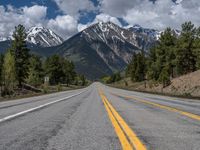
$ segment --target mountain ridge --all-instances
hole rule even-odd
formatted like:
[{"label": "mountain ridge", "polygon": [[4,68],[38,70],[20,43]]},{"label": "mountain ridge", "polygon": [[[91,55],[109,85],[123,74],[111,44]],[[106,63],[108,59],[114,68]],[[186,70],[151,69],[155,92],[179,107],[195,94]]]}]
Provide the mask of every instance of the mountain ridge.
[{"label": "mountain ridge", "polygon": [[[150,48],[156,43],[158,42],[158,39],[161,33],[160,31],[154,29],[142,28],[141,26],[137,25],[128,28],[124,28],[117,25],[111,22],[99,22],[92,25],[76,34],[65,41],[58,40],[61,44],[56,44],[52,47],[48,47],[48,45],[43,45],[31,39],[36,36],[36,27],[29,30],[30,32],[28,38],[31,42],[37,44],[30,44],[28,45],[32,52],[46,57],[51,55],[56,54],[63,56],[69,59],[74,62],[77,72],[83,74],[90,79],[97,79],[103,76],[112,74],[114,72],[123,71],[132,58],[132,54],[136,52],[136,53],[142,50],[146,53],[148,53]],[[37,27],[37,31],[42,31],[47,29],[41,27]],[[41,38],[36,38],[37,40],[41,41]],[[4,47],[6,44],[4,41]]]}]

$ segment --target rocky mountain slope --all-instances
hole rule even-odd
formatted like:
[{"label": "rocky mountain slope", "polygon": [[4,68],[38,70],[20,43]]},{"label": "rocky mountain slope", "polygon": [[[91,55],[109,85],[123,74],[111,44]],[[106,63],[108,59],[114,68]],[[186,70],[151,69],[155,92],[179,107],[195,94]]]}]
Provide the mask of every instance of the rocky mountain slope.
[{"label": "rocky mountain slope", "polygon": [[123,70],[131,59],[133,52],[139,51],[139,48],[132,44],[130,41],[134,41],[132,32],[122,28],[110,22],[106,23],[100,22],[93,25],[82,31],[68,40],[63,43],[56,51],[56,53],[69,58],[74,62],[77,67],[78,71],[86,75],[87,77],[95,79],[107,74],[111,74],[112,72],[119,71]]},{"label": "rocky mountain slope", "polygon": [[42,47],[47,47],[56,46],[62,44],[64,40],[59,36],[52,31],[52,30],[44,28],[45,27],[34,27],[30,28],[27,32],[27,38],[26,40],[30,43],[35,44]]},{"label": "rocky mountain slope", "polygon": [[135,27],[127,29],[120,27],[113,23],[109,22],[106,23],[102,22],[98,23],[90,26],[84,30],[72,37],[66,41],[61,45],[57,47],[55,53],[66,57],[70,59],[74,62],[77,67],[78,72],[84,73],[87,77],[94,79],[101,77],[107,74],[111,74],[111,73],[124,70],[127,65],[130,61],[134,52],[138,52],[143,49],[147,53],[150,46],[151,47],[157,40],[158,33],[155,29],[151,31],[152,35],[154,31],[155,37],[149,37],[150,33],[146,33],[138,31],[134,31]]}]

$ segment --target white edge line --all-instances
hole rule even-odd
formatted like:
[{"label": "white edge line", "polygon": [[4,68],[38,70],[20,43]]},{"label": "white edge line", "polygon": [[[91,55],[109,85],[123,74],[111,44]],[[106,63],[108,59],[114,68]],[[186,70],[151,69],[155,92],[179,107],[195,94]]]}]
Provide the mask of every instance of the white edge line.
[{"label": "white edge line", "polygon": [[44,105],[40,105],[36,107],[32,108],[29,109],[15,114],[11,115],[8,116],[1,119],[0,118],[0,123],[4,122],[5,121],[10,120],[25,114],[31,112],[33,112],[34,111],[45,107],[51,105],[65,100],[76,96],[81,94],[82,93],[86,91],[83,91],[76,94],[72,95],[71,95],[67,97],[60,99],[58,99],[58,100],[43,104]]}]

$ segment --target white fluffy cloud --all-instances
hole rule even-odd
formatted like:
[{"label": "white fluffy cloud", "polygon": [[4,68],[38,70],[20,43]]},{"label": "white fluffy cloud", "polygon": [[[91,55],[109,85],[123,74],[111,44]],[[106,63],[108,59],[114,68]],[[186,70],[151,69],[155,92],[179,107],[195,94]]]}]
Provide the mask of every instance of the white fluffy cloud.
[{"label": "white fluffy cloud", "polygon": [[99,0],[100,6],[100,11],[104,13],[108,14],[112,16],[119,17],[121,17],[126,14],[126,11],[132,8],[140,2],[142,1],[140,0]]},{"label": "white fluffy cloud", "polygon": [[107,14],[102,13],[98,15],[97,14],[94,20],[93,21],[86,24],[78,24],[78,31],[82,31],[83,30],[89,26],[98,22],[109,22],[109,21],[114,23],[120,26],[122,26],[122,25],[119,20],[115,17],[113,17]]},{"label": "white fluffy cloud", "polygon": [[97,15],[95,19],[95,22],[103,21],[104,22],[108,22],[109,21],[114,23],[120,26],[122,26],[119,20],[115,17],[113,17],[107,14],[102,13],[102,14]]},{"label": "white fluffy cloud", "polygon": [[24,15],[28,18],[35,20],[37,20],[37,21],[45,18],[46,16],[47,11],[47,7],[43,6],[33,5],[35,6],[29,7],[26,6],[22,8],[23,10]]},{"label": "white fluffy cloud", "polygon": [[71,36],[75,33],[77,32],[77,20],[75,20],[72,16],[68,15],[58,16],[54,19],[47,20],[46,16],[47,12],[47,7],[43,6],[35,5],[31,7],[27,7],[27,6],[17,9],[13,7],[10,5],[6,6],[8,7],[0,6],[0,37],[6,37],[11,36],[15,26],[19,24],[23,24],[27,29],[33,26],[42,26],[47,27],[51,29],[59,35],[65,39],[69,38]]},{"label": "white fluffy cloud", "polygon": [[200,25],[200,19],[199,15],[200,11],[200,1],[198,0],[179,0],[175,3],[171,0],[156,0],[154,4],[152,1],[146,0],[125,0],[127,1],[121,0],[100,0],[100,5],[101,3],[100,9],[102,13],[106,13],[115,17],[119,17],[123,18],[126,22],[133,25],[134,24],[139,24],[143,26],[148,27],[159,29],[162,29],[168,26],[170,26],[174,28],[179,28],[182,23],[186,21],[190,21],[191,20],[194,24],[199,25]]},{"label": "white fluffy cloud", "polygon": [[80,15],[80,11],[84,11],[87,12],[95,10],[95,7],[93,3],[89,0],[54,0],[62,12],[68,15],[70,15],[76,18],[78,18]]},{"label": "white fluffy cloud", "polygon": [[66,15],[62,16],[58,16],[54,19],[49,20],[48,24],[47,25],[47,26],[61,36],[65,39],[69,38],[69,37],[77,32],[77,20],[75,20],[72,16]]},{"label": "white fluffy cloud", "polygon": [[47,8],[48,7],[35,5],[31,7],[23,7],[19,9],[13,8],[13,7],[9,5],[6,9],[4,6],[0,6],[0,36],[2,36],[6,37],[11,35],[13,31],[15,26],[19,24],[23,24],[27,28],[32,27],[30,26],[43,25],[40,23],[44,23],[47,9]]},{"label": "white fluffy cloud", "polygon": [[[120,18],[127,22],[129,25],[138,24],[147,27],[158,29],[162,29],[168,26],[175,28],[179,28],[182,23],[186,21],[192,21],[196,25],[200,26],[200,0],[177,0],[175,4],[172,0],[157,0],[153,3],[152,1],[148,0],[96,0],[99,2],[99,6],[94,6],[92,0],[53,0],[58,6],[60,10],[64,14],[58,16],[53,19],[46,18],[48,8],[46,6],[34,5],[30,7],[25,6],[17,9],[10,5],[6,6],[0,6],[0,36],[5,37],[11,35],[15,25],[22,24],[27,28],[34,26],[42,26],[50,28],[65,39],[69,38],[71,36],[77,32],[84,29],[90,25],[102,20],[104,22],[110,21],[121,26],[122,26],[118,18]],[[81,15],[85,14],[92,11],[98,12],[94,20],[85,24],[79,22]]]}]

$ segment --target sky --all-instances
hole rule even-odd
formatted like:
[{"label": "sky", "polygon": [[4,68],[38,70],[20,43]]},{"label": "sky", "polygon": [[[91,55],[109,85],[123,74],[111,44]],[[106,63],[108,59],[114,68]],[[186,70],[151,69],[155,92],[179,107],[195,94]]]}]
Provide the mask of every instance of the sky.
[{"label": "sky", "polygon": [[105,22],[110,21],[122,27],[128,27],[137,24],[147,28],[153,28],[158,30],[162,30],[169,27],[180,29],[182,23],[186,21],[192,21],[196,26],[200,26],[200,0],[0,0],[0,36],[7,37],[11,35],[13,31],[15,26],[19,24],[23,24],[27,29],[34,26],[43,26],[52,30],[63,38],[67,39],[73,35],[84,29],[90,25],[101,21]]}]

